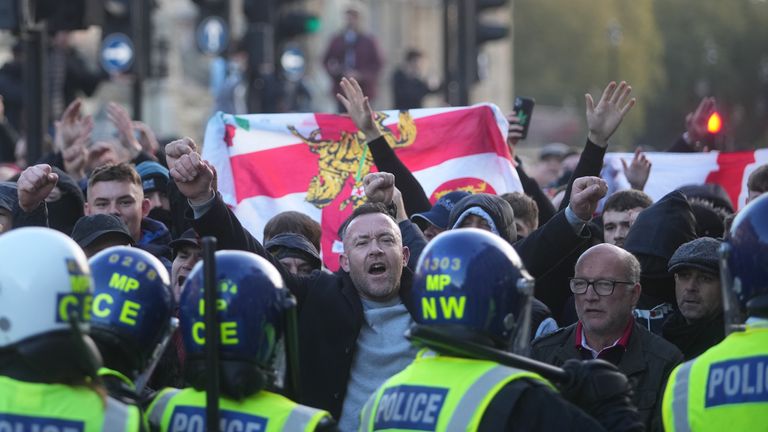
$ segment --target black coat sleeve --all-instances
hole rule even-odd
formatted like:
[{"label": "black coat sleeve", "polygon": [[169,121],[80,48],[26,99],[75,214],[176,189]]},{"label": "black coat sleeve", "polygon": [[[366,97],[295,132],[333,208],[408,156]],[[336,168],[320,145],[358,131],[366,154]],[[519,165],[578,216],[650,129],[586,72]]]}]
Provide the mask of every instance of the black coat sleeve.
[{"label": "black coat sleeve", "polygon": [[551,201],[541,189],[536,181],[527,175],[523,168],[520,159],[516,158],[517,165],[516,168],[517,173],[523,187],[524,193],[533,199],[536,203],[539,210],[538,225],[542,226],[554,216],[556,211]]},{"label": "black coat sleeve", "polygon": [[[306,278],[297,277],[286,271],[282,264],[269,253],[258,240],[253,237],[241,224],[234,213],[226,206],[220,194],[216,193],[212,207],[199,218],[191,220],[192,226],[200,237],[211,236],[217,238],[217,250],[241,250],[254,253],[266,259],[278,269],[287,286],[296,297],[300,307],[306,295],[308,286],[312,277]],[[191,209],[186,215],[191,219]]]},{"label": "black coat sleeve", "polygon": [[680,135],[677,140],[673,143],[671,147],[666,150],[666,152],[680,152],[684,153],[691,152],[696,152],[696,149],[683,138],[683,135]]},{"label": "black coat sleeve", "polygon": [[381,171],[388,172],[394,174],[396,187],[401,191],[407,216],[410,216],[416,213],[424,212],[430,210],[432,206],[426,194],[416,178],[397,156],[394,151],[387,142],[385,137],[382,136],[368,143],[376,167]]},{"label": "black coat sleeve", "polygon": [[585,228],[580,235],[577,235],[565,216],[565,212],[561,210],[545,224],[532,232],[526,237],[514,243],[514,247],[519,254],[529,273],[536,278],[544,276],[560,262],[567,259],[583,244],[590,239],[589,231]]},{"label": "black coat sleeve", "polygon": [[560,206],[560,210],[564,210],[569,205],[571,193],[574,181],[577,178],[587,176],[599,176],[602,169],[604,157],[607,149],[600,147],[588,140],[587,141],[579,159],[579,161],[570,179],[564,196]]},{"label": "black coat sleeve", "polygon": [[508,432],[523,431],[602,431],[606,430],[598,422],[580,409],[567,401],[546,385],[529,379],[518,379],[509,383],[501,390],[496,395],[487,408],[482,418],[478,431],[504,431]]}]

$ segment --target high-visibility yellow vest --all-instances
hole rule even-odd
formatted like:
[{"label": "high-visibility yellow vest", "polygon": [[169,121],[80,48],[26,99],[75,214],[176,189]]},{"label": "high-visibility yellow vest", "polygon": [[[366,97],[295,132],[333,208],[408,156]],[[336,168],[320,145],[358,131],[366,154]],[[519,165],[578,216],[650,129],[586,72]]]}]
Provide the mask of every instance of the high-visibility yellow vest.
[{"label": "high-visibility yellow vest", "polygon": [[126,405],[109,397],[105,402],[94,390],[84,387],[76,387],[57,384],[44,384],[19,381],[0,375],[0,430],[20,431],[73,432],[120,431],[133,432],[139,430],[141,420],[138,408]]},{"label": "high-visibility yellow vest", "polygon": [[126,386],[132,390],[135,390],[135,385],[132,380],[120,372],[115,370],[104,367],[100,367],[97,372],[100,377],[114,377],[123,382]]},{"label": "high-visibility yellow vest", "polygon": [[[322,419],[331,416],[328,412],[300,405],[280,395],[266,391],[261,391],[240,402],[220,397],[219,413],[222,431],[262,431],[266,432],[287,431],[313,431]],[[163,431],[178,430],[189,432],[204,432],[206,428],[205,413],[206,393],[189,388],[183,390],[168,388],[158,394],[149,407],[147,413],[147,420],[154,427]]]},{"label": "high-visibility yellow vest", "polygon": [[664,428],[668,431],[715,431],[720,432],[748,430],[753,431],[768,431],[768,328],[759,326],[748,326],[746,331],[733,333],[698,357],[678,366],[671,374],[665,390],[662,408]]},{"label": "high-visibility yellow vest", "polygon": [[502,366],[494,362],[436,355],[429,350],[422,350],[408,367],[385,382],[369,399],[361,413],[360,431],[386,430],[391,431],[454,431],[477,430],[483,414],[494,397],[507,383],[520,378],[534,379],[554,388],[548,381],[533,372]]}]

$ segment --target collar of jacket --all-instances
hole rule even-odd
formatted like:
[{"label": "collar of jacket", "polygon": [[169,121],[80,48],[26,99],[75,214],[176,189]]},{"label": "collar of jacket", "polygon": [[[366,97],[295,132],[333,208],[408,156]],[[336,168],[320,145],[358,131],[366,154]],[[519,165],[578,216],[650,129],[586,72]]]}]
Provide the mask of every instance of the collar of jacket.
[{"label": "collar of jacket", "polygon": [[[635,322],[632,331],[626,351],[617,366],[628,377],[634,374],[644,371],[647,367],[647,362],[645,352],[644,334],[649,334],[648,331]],[[576,324],[572,324],[567,330],[555,359],[554,364],[559,365],[570,359],[580,359],[581,355],[573,342],[575,337],[576,328]]]},{"label": "collar of jacket", "polygon": [[[363,318],[363,309],[362,302],[348,272],[339,269],[338,274],[342,275],[343,279],[341,290],[343,295],[354,311],[354,315],[358,323],[362,323]],[[418,312],[417,305],[412,301],[411,290],[413,277],[413,273],[408,267],[404,267],[401,275],[399,295],[403,303],[413,319],[417,317]]]}]

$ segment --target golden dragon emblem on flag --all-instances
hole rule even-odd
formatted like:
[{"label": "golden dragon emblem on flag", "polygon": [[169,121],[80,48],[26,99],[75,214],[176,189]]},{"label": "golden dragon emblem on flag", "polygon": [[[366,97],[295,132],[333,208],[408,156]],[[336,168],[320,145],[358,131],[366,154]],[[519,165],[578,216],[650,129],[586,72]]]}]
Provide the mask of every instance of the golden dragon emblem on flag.
[{"label": "golden dragon emblem on flag", "polygon": [[[340,210],[344,210],[350,204],[355,208],[365,202],[365,196],[363,190],[363,178],[368,174],[373,163],[373,159],[367,147],[364,134],[359,131],[352,132],[342,131],[339,140],[325,140],[321,138],[322,132],[320,128],[313,130],[308,136],[304,136],[292,126],[287,126],[291,133],[307,144],[311,152],[319,155],[317,175],[313,176],[308,188],[306,200],[319,208],[324,208],[333,202],[342,191],[347,181],[354,181],[351,195],[340,204]],[[400,111],[397,126],[399,138],[395,136],[383,123],[388,116],[381,112],[375,112],[374,119],[382,131],[391,148],[400,148],[410,146],[415,141],[417,130],[414,120],[408,111]]]}]

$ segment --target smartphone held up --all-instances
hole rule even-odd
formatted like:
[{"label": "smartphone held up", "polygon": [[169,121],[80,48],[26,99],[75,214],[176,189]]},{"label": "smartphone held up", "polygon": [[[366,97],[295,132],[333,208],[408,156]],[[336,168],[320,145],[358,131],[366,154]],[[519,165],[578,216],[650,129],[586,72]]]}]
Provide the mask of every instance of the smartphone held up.
[{"label": "smartphone held up", "polygon": [[516,97],[515,99],[513,108],[515,113],[519,120],[519,124],[523,127],[521,139],[525,139],[527,136],[530,124],[532,114],[535,103],[534,98]]}]

